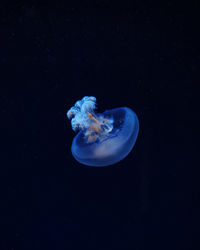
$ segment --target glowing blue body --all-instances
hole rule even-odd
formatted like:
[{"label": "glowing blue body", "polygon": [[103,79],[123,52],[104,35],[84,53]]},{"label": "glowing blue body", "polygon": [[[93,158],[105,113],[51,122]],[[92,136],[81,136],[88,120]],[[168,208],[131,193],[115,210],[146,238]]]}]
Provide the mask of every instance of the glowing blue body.
[{"label": "glowing blue body", "polygon": [[[82,112],[81,108],[79,109],[77,118],[73,111],[74,107],[69,110],[67,114],[69,118],[75,117],[72,120],[72,126],[74,130],[81,127],[81,131],[77,134],[73,140],[71,150],[74,157],[77,161],[83,164],[90,166],[106,166],[111,165],[118,162],[128,155],[132,149],[136,141],[138,135],[139,129],[139,122],[137,116],[134,111],[126,107],[118,108],[106,111],[102,114],[98,114],[94,113],[95,104],[96,98],[92,100],[93,102],[93,106],[91,109],[91,105],[87,106],[86,112],[86,116],[81,118],[80,116]],[[82,104],[88,101],[89,98],[95,98],[93,97],[84,97],[87,99],[86,101],[82,99]],[[84,120],[83,124],[80,124],[80,120]]]}]

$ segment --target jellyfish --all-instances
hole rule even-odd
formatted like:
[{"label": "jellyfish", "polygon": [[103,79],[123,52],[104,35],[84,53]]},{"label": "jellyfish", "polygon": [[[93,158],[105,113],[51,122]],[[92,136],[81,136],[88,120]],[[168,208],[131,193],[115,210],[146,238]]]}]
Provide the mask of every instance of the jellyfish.
[{"label": "jellyfish", "polygon": [[73,157],[80,163],[85,165],[97,167],[112,165],[124,159],[131,151],[136,141],[139,130],[139,122],[136,113],[128,107],[115,108],[101,113],[95,113],[96,105],[96,98],[92,96],[85,96],[85,97],[77,101],[73,107],[71,107],[67,113],[67,116],[71,121],[72,130],[80,132],[74,137],[71,148]]}]

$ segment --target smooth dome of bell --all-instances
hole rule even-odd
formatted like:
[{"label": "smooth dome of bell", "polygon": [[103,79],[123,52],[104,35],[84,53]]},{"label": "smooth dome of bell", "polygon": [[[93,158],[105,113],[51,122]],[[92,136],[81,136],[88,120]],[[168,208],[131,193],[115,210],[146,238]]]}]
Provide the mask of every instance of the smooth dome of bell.
[{"label": "smooth dome of bell", "polygon": [[139,129],[139,124],[137,116],[131,109],[125,107],[123,108],[118,108],[107,111],[103,113],[104,117],[110,119],[108,118],[112,117],[114,121],[112,130],[106,138],[101,141],[97,141],[89,143],[85,143],[85,137],[83,131],[79,132],[77,136],[74,139],[72,145],[72,153],[75,159],[81,163],[86,165],[93,166],[106,166],[111,165],[118,162],[127,156],[132,149],[136,141]]}]

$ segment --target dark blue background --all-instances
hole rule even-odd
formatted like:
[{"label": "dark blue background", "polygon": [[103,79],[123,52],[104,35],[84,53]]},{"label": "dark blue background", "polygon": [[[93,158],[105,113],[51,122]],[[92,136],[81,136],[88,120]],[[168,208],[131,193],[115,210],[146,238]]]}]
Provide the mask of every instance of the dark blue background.
[{"label": "dark blue background", "polygon": [[[191,2],[189,6],[183,2],[170,1],[154,4],[137,1],[84,1],[71,4],[66,2],[16,1],[12,2],[1,2],[0,51],[0,75],[1,89],[0,93],[1,164],[0,172],[2,189],[1,204],[1,213],[3,230],[0,236],[1,249],[94,249],[149,249],[157,247],[161,249],[192,249],[196,245],[197,227],[196,209],[197,195],[197,184],[195,174],[196,164],[192,153],[197,153],[194,130],[189,128],[199,119],[197,110],[191,108],[196,102],[194,87],[197,83],[197,75],[199,55],[197,51],[199,27],[198,23],[199,7]],[[102,168],[94,168],[81,165],[72,157],[70,148],[72,140],[75,135],[66,116],[67,110],[79,99],[86,95],[94,95],[97,99],[99,112],[117,107],[128,106],[138,114],[140,125],[139,137],[133,150],[124,160],[110,167]]]}]

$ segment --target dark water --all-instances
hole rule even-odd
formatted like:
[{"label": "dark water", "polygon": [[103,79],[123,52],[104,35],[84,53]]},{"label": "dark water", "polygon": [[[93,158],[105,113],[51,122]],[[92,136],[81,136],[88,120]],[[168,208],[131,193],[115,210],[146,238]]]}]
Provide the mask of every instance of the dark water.
[{"label": "dark water", "polygon": [[[0,236],[1,249],[44,249],[127,249],[149,249],[157,247],[161,249],[191,249],[195,247],[198,232],[196,215],[198,196],[195,154],[198,148],[195,139],[195,131],[190,127],[199,120],[196,103],[197,98],[193,88],[198,84],[197,75],[199,55],[197,49],[199,45],[198,36],[198,6],[170,1],[155,5],[138,1],[117,2],[105,1],[90,1],[94,3],[57,3],[32,1],[1,2],[0,25],[0,118],[1,158],[0,162],[1,190],[1,225],[3,230]],[[94,95],[97,99],[99,113],[109,109],[126,106],[131,108],[137,113],[140,123],[139,137],[133,150],[124,160],[117,164],[106,168],[93,168],[81,165],[72,157],[70,149],[74,134],[65,114],[74,102],[86,95]]]}]

